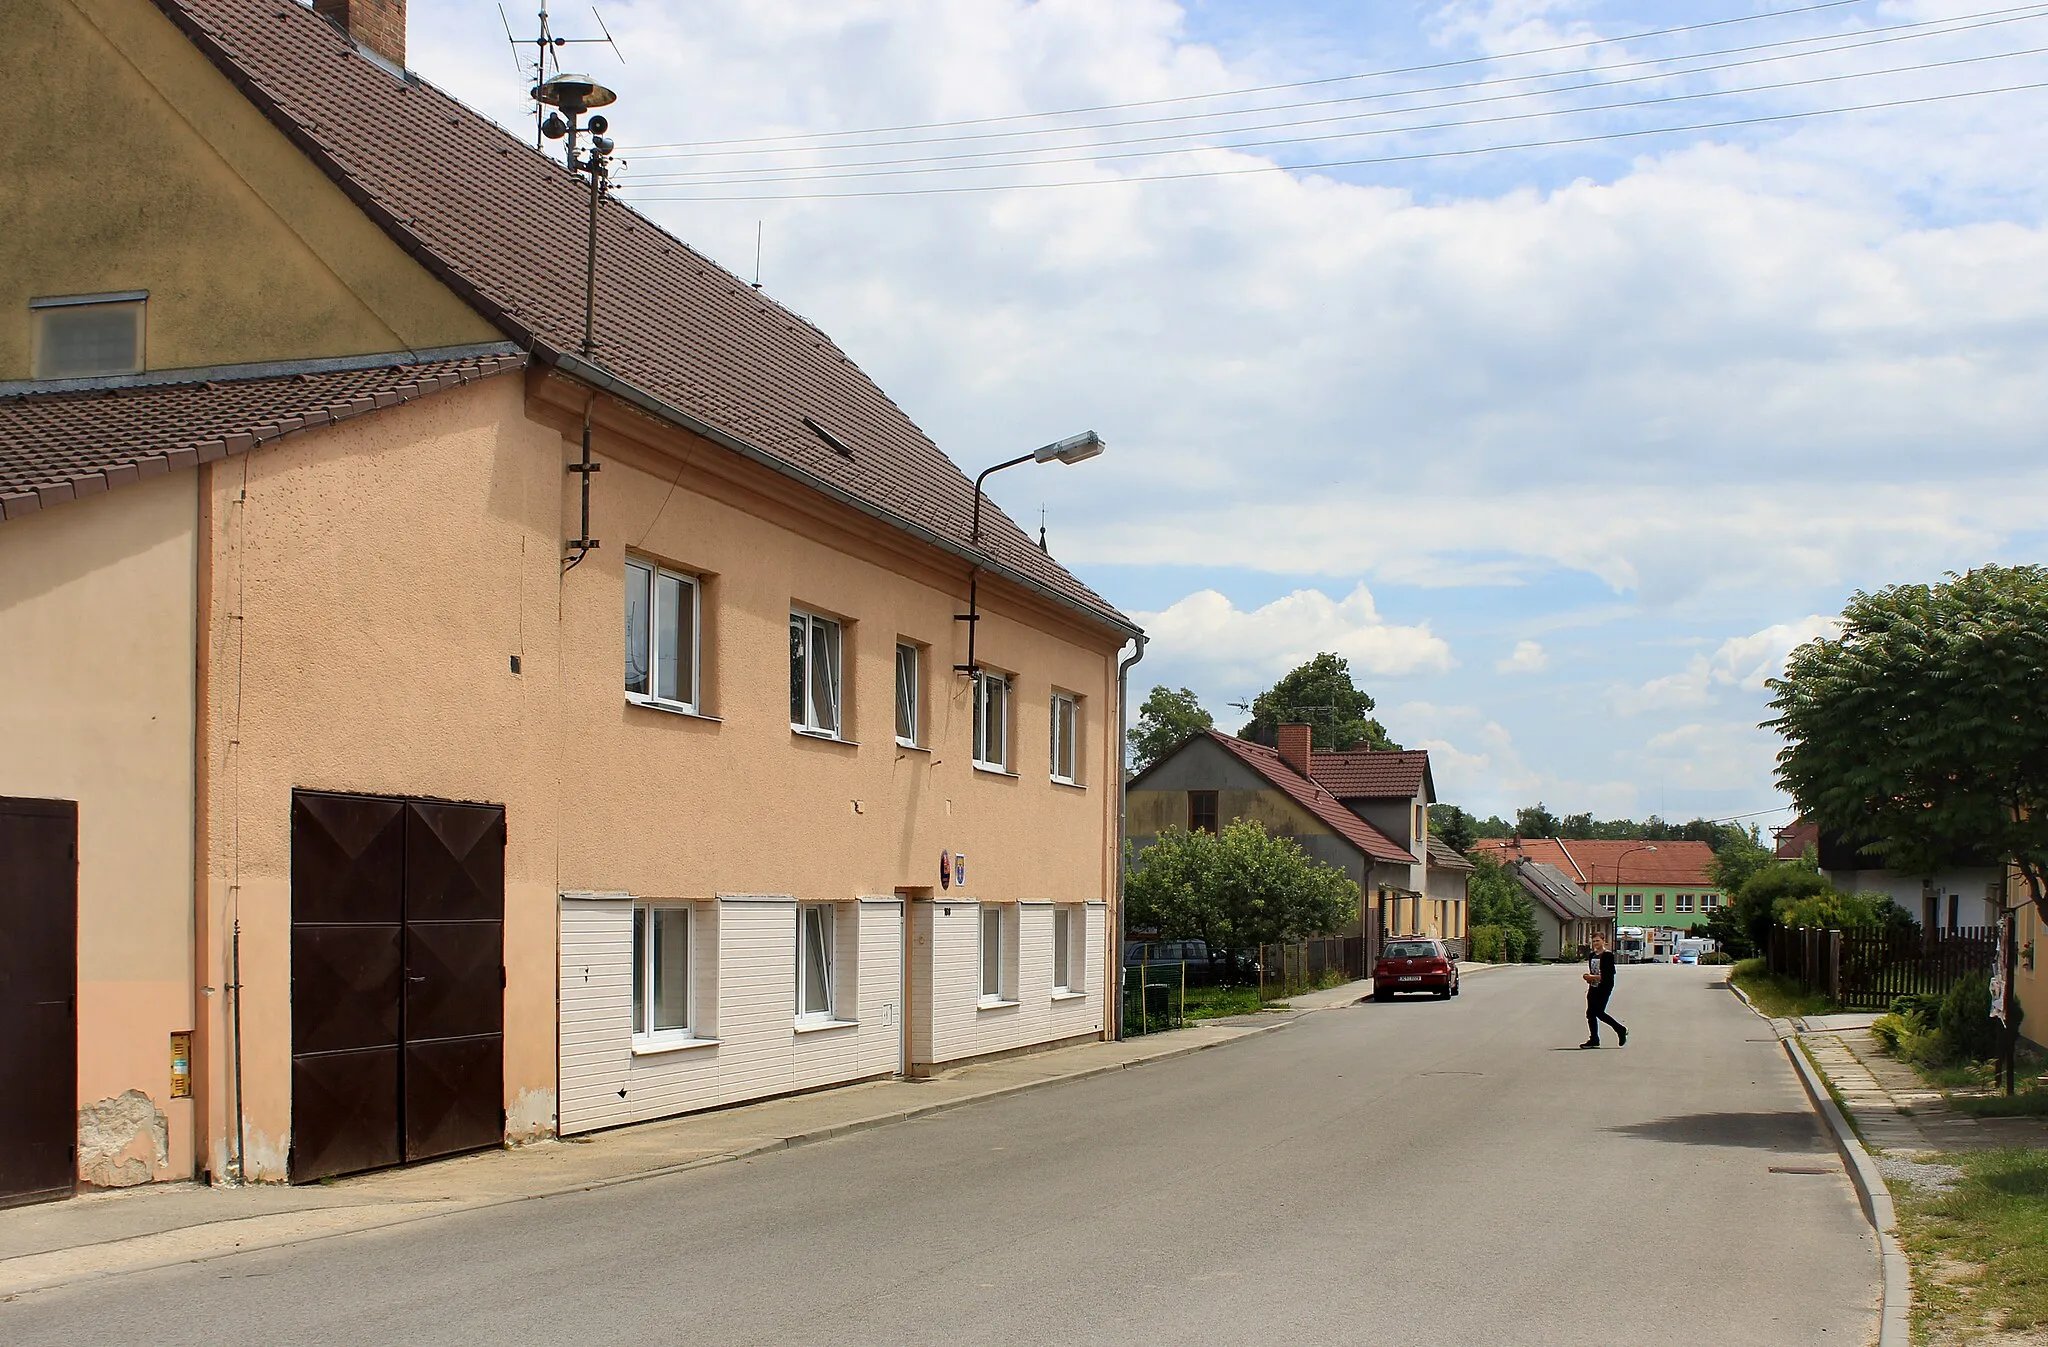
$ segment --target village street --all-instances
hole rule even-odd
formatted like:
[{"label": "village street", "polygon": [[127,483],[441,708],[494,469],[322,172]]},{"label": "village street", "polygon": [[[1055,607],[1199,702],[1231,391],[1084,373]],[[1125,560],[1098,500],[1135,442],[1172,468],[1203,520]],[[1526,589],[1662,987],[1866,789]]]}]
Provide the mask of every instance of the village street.
[{"label": "village street", "polygon": [[16,1345],[147,1339],[160,1343],[1012,1343],[1023,1341],[1178,1343],[1864,1343],[1874,1335],[1879,1266],[1852,1191],[1768,1028],[1722,986],[1719,968],[1624,968],[1614,1008],[1633,1030],[1627,1050],[1579,1051],[1581,987],[1571,966],[1492,969],[1468,978],[1462,997],[1334,1009],[1232,1045],[695,1172],[27,1294],[0,1306],[0,1339]]}]

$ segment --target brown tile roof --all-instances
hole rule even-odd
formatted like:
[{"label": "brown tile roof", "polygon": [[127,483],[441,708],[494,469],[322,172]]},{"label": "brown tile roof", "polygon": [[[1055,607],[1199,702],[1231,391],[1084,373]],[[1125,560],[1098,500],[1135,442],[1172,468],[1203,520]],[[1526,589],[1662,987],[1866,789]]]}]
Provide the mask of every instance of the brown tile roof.
[{"label": "brown tile roof", "polygon": [[1334,795],[1299,774],[1281,760],[1277,750],[1212,730],[1207,735],[1374,860],[1400,864],[1413,864],[1415,857],[1344,806]]},{"label": "brown tile roof", "polygon": [[1422,792],[1429,775],[1429,759],[1426,751],[1362,751],[1318,752],[1311,755],[1311,774],[1317,782],[1341,798],[1380,799],[1414,797]]},{"label": "brown tile roof", "polygon": [[1774,832],[1775,847],[1774,854],[1778,859],[1799,859],[1809,846],[1818,848],[1821,839],[1819,826],[1803,818],[1799,818]]},{"label": "brown tile roof", "polygon": [[1485,854],[1504,864],[1517,855],[1534,862],[1552,865],[1581,885],[1612,889],[1618,863],[1624,889],[1651,886],[1709,889],[1715,887],[1707,868],[1715,853],[1706,843],[1693,841],[1662,841],[1651,844],[1656,851],[1644,850],[1644,843],[1624,840],[1569,840],[1545,839],[1482,839],[1469,849],[1469,854]]},{"label": "brown tile roof", "polygon": [[[549,363],[579,349],[589,188],[561,164],[410,73],[402,79],[363,56],[339,30],[299,4],[268,0],[155,0],[158,5],[225,74],[394,238],[513,338]],[[951,548],[965,549],[974,494],[969,479],[820,329],[745,284],[635,210],[610,198],[600,206],[596,365],[684,425],[730,438],[794,477]],[[1051,558],[992,505],[983,513],[982,548],[1001,568],[1108,626],[1136,631],[1130,621]],[[804,423],[807,416],[853,451],[844,456]]]},{"label": "brown tile roof", "polygon": [[1477,867],[1448,844],[1432,833],[1425,836],[1430,868],[1469,873]]},{"label": "brown tile roof", "polygon": [[234,379],[223,373],[204,381],[0,396],[0,518],[10,519],[143,478],[250,450],[290,434],[340,421],[525,366],[526,356],[514,354]]}]

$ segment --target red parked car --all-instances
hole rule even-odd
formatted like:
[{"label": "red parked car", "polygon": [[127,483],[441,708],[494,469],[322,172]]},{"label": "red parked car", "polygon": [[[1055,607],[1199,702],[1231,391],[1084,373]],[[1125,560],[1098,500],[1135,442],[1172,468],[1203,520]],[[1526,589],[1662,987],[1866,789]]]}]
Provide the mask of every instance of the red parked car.
[{"label": "red parked car", "polygon": [[1441,998],[1459,995],[1458,965],[1442,942],[1433,938],[1406,937],[1387,940],[1375,964],[1373,973],[1374,999],[1382,1002],[1390,1000],[1398,992],[1428,992]]}]

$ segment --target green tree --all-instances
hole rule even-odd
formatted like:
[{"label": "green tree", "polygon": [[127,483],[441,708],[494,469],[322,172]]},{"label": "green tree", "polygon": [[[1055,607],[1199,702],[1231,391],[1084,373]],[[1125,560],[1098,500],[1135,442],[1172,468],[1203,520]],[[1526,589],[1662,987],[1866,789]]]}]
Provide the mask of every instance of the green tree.
[{"label": "green tree", "polygon": [[1561,820],[1540,801],[1536,805],[1519,809],[1516,814],[1515,835],[1526,838],[1548,838],[1558,836],[1562,825]]},{"label": "green tree", "polygon": [[1280,678],[1273,687],[1259,694],[1248,707],[1252,717],[1239,732],[1239,737],[1269,746],[1277,746],[1280,723],[1309,724],[1312,728],[1312,745],[1317,750],[1338,751],[1354,749],[1397,750],[1400,746],[1389,739],[1382,725],[1369,714],[1376,708],[1373,698],[1355,685],[1346,659],[1331,653],[1322,653]]},{"label": "green tree", "polygon": [[[1554,836],[1570,840],[1593,839],[1599,835],[1597,830],[1599,826],[1589,812],[1565,815],[1558,823],[1558,828]],[[1539,803],[1538,810],[1543,807]]]},{"label": "green tree", "polygon": [[1864,843],[1897,872],[1927,875],[1956,855],[1990,852],[2017,867],[2041,916],[2048,920],[2048,567],[1987,565],[1933,585],[1896,585],[1872,594],[1857,591],[1843,611],[1840,636],[1812,641],[1792,652],[1783,678],[1770,681],[1776,718],[1764,723],[1787,741],[1778,756],[1777,780],[1822,831]]},{"label": "green tree", "polygon": [[1133,771],[1142,771],[1190,736],[1213,727],[1213,717],[1200,705],[1195,693],[1186,688],[1175,691],[1156,684],[1141,707],[1138,723],[1127,732]]},{"label": "green tree", "polygon": [[1468,922],[1475,931],[1480,925],[1503,932],[1503,954],[1508,962],[1533,961],[1540,951],[1540,934],[1533,902],[1504,866],[1484,854],[1468,857],[1476,868],[1468,883]]},{"label": "green tree", "polygon": [[1752,835],[1735,830],[1735,837],[1725,839],[1707,868],[1708,877],[1725,896],[1732,897],[1757,873],[1775,862],[1775,853]]},{"label": "green tree", "polygon": [[1839,893],[1808,857],[1797,861],[1775,862],[1756,868],[1737,890],[1725,896],[1724,905],[1710,914],[1704,932],[1726,951],[1741,959],[1764,952],[1772,929],[1779,924],[1781,911],[1792,908],[1801,901]]},{"label": "green tree", "polygon": [[1428,812],[1428,831],[1456,852],[1462,853],[1469,849],[1480,836],[1477,821],[1459,806],[1445,804],[1431,805]]},{"label": "green tree", "polygon": [[1327,934],[1358,920],[1360,887],[1342,872],[1312,859],[1293,839],[1270,836],[1260,821],[1239,819],[1224,826],[1219,833],[1170,829],[1133,858],[1124,890],[1131,925],[1155,930],[1165,939],[1202,939],[1214,950],[1236,953],[1253,951],[1258,945]]}]

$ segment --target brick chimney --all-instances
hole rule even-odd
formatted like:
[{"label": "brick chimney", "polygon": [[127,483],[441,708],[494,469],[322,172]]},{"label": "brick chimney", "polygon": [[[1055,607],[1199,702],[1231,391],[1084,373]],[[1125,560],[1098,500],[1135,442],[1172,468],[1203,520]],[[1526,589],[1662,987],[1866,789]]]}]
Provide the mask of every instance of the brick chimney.
[{"label": "brick chimney", "polygon": [[1309,777],[1312,739],[1312,727],[1305,724],[1282,724],[1277,727],[1278,735],[1277,747],[1279,755],[1286,764],[1304,777]]},{"label": "brick chimney", "polygon": [[405,66],[406,40],[406,0],[314,0],[314,11],[341,28],[360,44],[401,68]]}]

